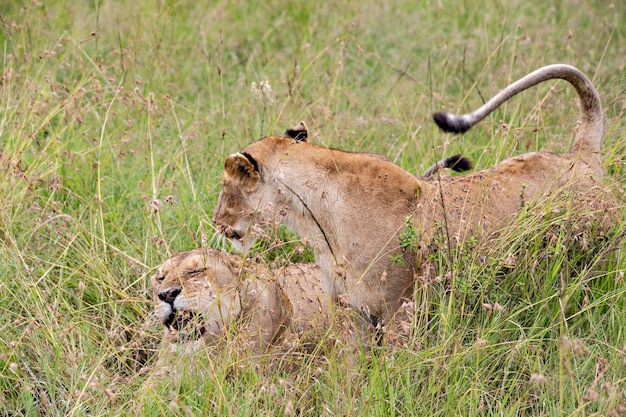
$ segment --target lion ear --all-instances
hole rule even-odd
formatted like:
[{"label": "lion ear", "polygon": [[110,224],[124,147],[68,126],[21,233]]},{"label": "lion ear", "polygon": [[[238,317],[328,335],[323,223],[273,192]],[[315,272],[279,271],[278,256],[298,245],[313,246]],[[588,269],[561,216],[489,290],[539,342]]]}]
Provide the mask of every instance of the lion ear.
[{"label": "lion ear", "polygon": [[299,124],[292,128],[286,130],[285,134],[286,136],[295,140],[299,142],[307,142],[308,136],[308,129],[306,125],[303,121],[300,121]]},{"label": "lion ear", "polygon": [[250,155],[246,153],[236,153],[228,156],[225,163],[225,171],[238,186],[249,192],[253,191],[257,187],[261,177],[256,160]]}]

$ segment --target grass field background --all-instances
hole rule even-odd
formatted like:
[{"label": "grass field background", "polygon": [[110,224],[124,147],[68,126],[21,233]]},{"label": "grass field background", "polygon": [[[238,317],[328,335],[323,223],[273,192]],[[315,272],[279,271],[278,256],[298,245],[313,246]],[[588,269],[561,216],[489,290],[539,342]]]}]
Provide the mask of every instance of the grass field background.
[{"label": "grass field background", "polygon": [[[578,115],[574,91],[564,82],[548,82],[516,97],[466,135],[455,139],[437,131],[429,116],[436,110],[471,111],[510,82],[545,64],[570,63],[588,74],[600,93],[606,118],[603,151],[608,176],[624,199],[626,160],[626,6],[620,1],[505,1],[489,0],[289,2],[284,0],[203,2],[191,1],[3,1],[0,12],[0,415],[269,415],[443,415],[581,415],[626,416],[626,294],[625,208],[613,234],[586,236],[584,244],[573,239],[566,214],[546,223],[521,218],[491,247],[441,260],[452,274],[451,283],[429,285],[415,297],[416,311],[409,347],[351,361],[333,351],[320,358],[302,358],[297,372],[224,350],[172,357],[170,365],[179,369],[173,377],[156,377],[153,370],[160,329],[151,317],[149,277],[159,263],[177,251],[218,244],[211,218],[219,190],[224,157],[266,134],[279,134],[302,119],[309,125],[312,142],[340,149],[381,153],[412,173],[418,173],[445,155],[462,152],[483,169],[508,156],[534,150],[569,151]],[[291,259],[293,244],[258,254],[266,260],[285,261]],[[545,234],[552,233],[554,245],[542,245]]]}]

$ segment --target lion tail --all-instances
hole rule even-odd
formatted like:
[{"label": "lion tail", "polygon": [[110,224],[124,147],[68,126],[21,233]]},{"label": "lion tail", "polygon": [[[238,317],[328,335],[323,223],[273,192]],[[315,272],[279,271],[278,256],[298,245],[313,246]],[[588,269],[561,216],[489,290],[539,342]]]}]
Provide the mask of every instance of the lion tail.
[{"label": "lion tail", "polygon": [[599,97],[596,90],[587,76],[575,67],[563,64],[555,64],[543,67],[527,75],[508,86],[477,110],[471,113],[461,115],[439,112],[433,114],[433,119],[442,130],[452,133],[463,133],[479,122],[509,99],[521,92],[542,82],[553,79],[564,79],[574,87],[580,99],[581,117],[581,123],[575,135],[574,152],[581,153],[599,153],[603,131],[603,116]]},{"label": "lion tail", "polygon": [[426,170],[422,176],[426,178],[430,177],[443,168],[447,168],[457,172],[464,172],[474,168],[471,160],[459,154],[457,154],[439,161],[435,164],[431,166]]}]

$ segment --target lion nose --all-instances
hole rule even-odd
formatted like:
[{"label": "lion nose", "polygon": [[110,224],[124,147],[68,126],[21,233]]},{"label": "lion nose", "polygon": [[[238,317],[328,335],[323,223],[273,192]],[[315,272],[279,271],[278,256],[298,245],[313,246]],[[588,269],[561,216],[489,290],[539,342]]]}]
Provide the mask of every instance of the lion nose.
[{"label": "lion nose", "polygon": [[173,305],[175,298],[180,294],[181,290],[182,289],[175,288],[174,289],[170,289],[162,292],[159,292],[158,297],[161,300],[171,305]]}]

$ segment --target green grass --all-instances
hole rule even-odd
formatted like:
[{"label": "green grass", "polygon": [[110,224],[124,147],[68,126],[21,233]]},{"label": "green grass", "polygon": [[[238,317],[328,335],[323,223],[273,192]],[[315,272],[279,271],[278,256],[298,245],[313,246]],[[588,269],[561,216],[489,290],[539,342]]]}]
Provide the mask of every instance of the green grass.
[{"label": "green grass", "polygon": [[[591,76],[601,96],[606,117],[603,153],[609,178],[623,194],[626,156],[626,7],[619,2],[427,1],[254,2],[136,1],[36,2],[7,0],[0,14],[0,415],[398,415],[624,415],[626,408],[626,261],[623,206],[615,234],[586,236],[586,246],[575,240],[565,218],[521,218],[499,242],[434,259],[451,272],[444,282],[427,282],[415,298],[416,313],[409,347],[350,362],[338,352],[302,360],[297,372],[225,351],[173,356],[171,366],[180,368],[180,379],[152,376],[160,328],[151,318],[149,276],[158,264],[177,251],[218,243],[210,220],[219,192],[224,157],[263,135],[279,133],[303,119],[310,126],[313,142],[337,148],[382,153],[412,173],[420,172],[444,155],[462,152],[484,168],[506,157],[532,150],[568,151],[578,112],[573,91],[563,82],[546,83],[513,100],[468,134],[455,139],[438,132],[429,117],[434,110],[473,109],[508,83],[545,64],[563,62],[575,65]],[[272,93],[260,98],[251,87],[269,81]],[[550,231],[558,244],[546,245],[543,237]],[[269,254],[267,260],[291,256],[281,251]]]}]

